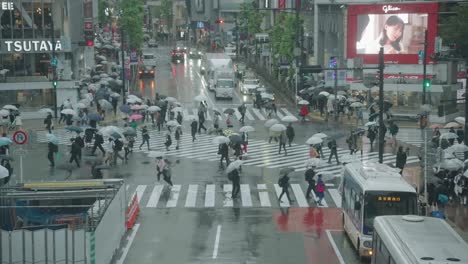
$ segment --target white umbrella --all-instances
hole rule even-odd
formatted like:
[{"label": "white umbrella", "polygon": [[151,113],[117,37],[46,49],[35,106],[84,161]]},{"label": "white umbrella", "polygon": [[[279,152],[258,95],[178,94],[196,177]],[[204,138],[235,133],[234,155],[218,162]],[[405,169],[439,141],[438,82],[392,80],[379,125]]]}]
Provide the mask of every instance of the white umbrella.
[{"label": "white umbrella", "polygon": [[167,122],[167,126],[171,127],[176,126],[180,125],[179,124],[178,122],[174,120],[171,120]]},{"label": "white umbrella", "polygon": [[75,106],[74,108],[83,109],[83,108],[87,108],[87,106],[82,102],[78,102]]},{"label": "white umbrella", "polygon": [[279,122],[278,120],[273,118],[274,119],[270,119],[265,122],[265,127],[269,128],[275,124],[278,124]]},{"label": "white umbrella", "polygon": [[465,124],[465,117],[457,117],[456,116],[455,121],[461,124]]},{"label": "white umbrella", "polygon": [[3,116],[9,116],[10,113],[11,112],[5,109],[1,109],[3,110],[0,110],[0,115]]},{"label": "white umbrella", "polygon": [[345,154],[340,157],[340,161],[343,163],[350,163],[359,161],[359,159],[357,155],[356,155]]},{"label": "white umbrella", "polygon": [[235,170],[236,169],[238,169],[243,163],[243,161],[241,160],[236,160],[232,162],[231,162],[227,168],[226,169],[226,173],[229,173]]},{"label": "white umbrella", "polygon": [[230,139],[228,137],[224,136],[218,136],[216,137],[212,140],[213,145],[214,144],[217,145],[225,143],[229,143],[230,141]]},{"label": "white umbrella", "polygon": [[181,107],[176,107],[171,110],[173,112],[183,112],[183,108]]},{"label": "white umbrella", "polygon": [[323,165],[323,160],[318,158],[312,158],[308,159],[305,163],[305,166],[308,167],[317,167],[321,165],[322,163]]},{"label": "white umbrella", "polygon": [[317,133],[312,136],[313,137],[317,137],[323,139],[323,138],[327,138],[329,136],[324,133],[320,133],[322,132],[318,133]]},{"label": "white umbrella", "polygon": [[286,130],[287,129],[285,125],[281,124],[277,123],[279,124],[275,124],[270,127],[270,131],[275,132],[281,132]]},{"label": "white umbrella", "polygon": [[450,132],[445,133],[441,134],[441,138],[452,139],[457,139],[458,137],[458,135],[454,133]]},{"label": "white umbrella", "polygon": [[116,98],[120,97],[120,94],[114,92],[114,94],[113,92],[110,96],[114,98]]},{"label": "white umbrella", "polygon": [[320,175],[321,175],[322,181],[326,182],[333,181],[335,178],[340,177],[340,176],[334,173],[328,172],[321,172],[317,174]]},{"label": "white umbrella", "polygon": [[294,116],[289,115],[287,116],[283,116],[285,117],[281,118],[281,121],[290,123],[293,122],[297,122],[298,120],[299,119]]},{"label": "white umbrella", "polygon": [[99,100],[99,104],[100,104],[102,108],[108,109],[112,109],[113,108],[112,104],[108,101],[104,99],[100,99],[102,100]]},{"label": "white umbrella", "polygon": [[106,65],[108,64],[108,61],[104,60],[100,62],[101,64]]},{"label": "white umbrella", "polygon": [[103,73],[98,76],[101,78],[105,78],[109,77],[109,75],[105,73]]},{"label": "white umbrella", "polygon": [[447,123],[444,127],[445,128],[461,128],[462,126],[462,125],[456,122],[451,122]]},{"label": "white umbrella", "polygon": [[18,110],[18,108],[16,106],[12,105],[6,105],[2,107],[4,108],[2,109],[14,110]]},{"label": "white umbrella", "polygon": [[72,109],[65,109],[61,111],[62,114],[71,115],[76,115],[76,112]]},{"label": "white umbrella", "polygon": [[[339,100],[343,100],[341,99],[346,98],[345,96],[341,95],[337,94],[339,95],[336,95],[336,98]],[[335,99],[335,94],[329,94],[328,98],[331,99]]]},{"label": "white umbrella", "polygon": [[446,151],[454,153],[452,152],[467,152],[468,150],[468,146],[467,146],[463,144],[457,144],[453,145],[446,149]]},{"label": "white umbrella", "polygon": [[147,111],[152,112],[156,112],[161,110],[161,108],[157,106],[152,106],[148,107]]},{"label": "white umbrella", "polygon": [[314,145],[319,144],[323,142],[323,139],[318,137],[310,137],[306,142],[306,144],[310,145]]},{"label": "white umbrella", "polygon": [[147,109],[150,107],[148,105],[144,104],[141,105],[142,109],[148,110]]},{"label": "white umbrella", "polygon": [[48,108],[43,108],[41,109],[37,112],[44,113],[53,113],[54,111],[52,109]]},{"label": "white umbrella", "polygon": [[309,102],[305,100],[301,100],[297,103],[300,105],[309,105]]},{"label": "white umbrella", "polygon": [[132,110],[140,110],[144,108],[140,105],[133,105],[129,108]]},{"label": "white umbrella", "polygon": [[4,168],[6,167],[0,166],[0,179],[3,179],[8,177],[9,176],[9,172],[8,169]]},{"label": "white umbrella", "polygon": [[363,104],[360,102],[354,102],[349,105],[352,107],[356,107],[354,108],[363,107]]},{"label": "white umbrella", "polygon": [[367,127],[377,125],[377,123],[373,121],[372,122],[368,122],[364,125]]},{"label": "white umbrella", "polygon": [[177,102],[177,99],[173,97],[167,97],[163,100],[170,102]]},{"label": "white umbrella", "polygon": [[148,153],[148,157],[153,158],[159,157],[163,157],[164,155],[164,153],[160,151],[151,151]]},{"label": "white umbrella", "polygon": [[[124,133],[123,132],[123,129],[120,128],[115,126],[107,126],[102,128],[98,131],[104,135],[110,136],[111,135],[115,133],[120,134]],[[122,138],[124,138],[123,136],[122,134]]]},{"label": "white umbrella", "polygon": [[131,95],[127,95],[127,99],[140,99],[138,96],[130,94]]},{"label": "white umbrella", "polygon": [[194,97],[194,100],[199,102],[206,101],[209,99],[204,95],[198,95]]},{"label": "white umbrella", "polygon": [[438,165],[442,168],[450,170],[457,170],[463,168],[464,164],[463,162],[457,159],[447,159]]},{"label": "white umbrella", "polygon": [[327,97],[331,94],[325,91],[323,91],[318,94],[321,95],[322,95]]},{"label": "white umbrella", "polygon": [[100,60],[100,61],[108,59],[104,56],[102,55],[96,55],[96,59]]},{"label": "white umbrella", "polygon": [[240,132],[248,132],[246,133],[250,132],[254,132],[255,130],[255,128],[251,126],[244,126],[240,128],[239,131]]}]

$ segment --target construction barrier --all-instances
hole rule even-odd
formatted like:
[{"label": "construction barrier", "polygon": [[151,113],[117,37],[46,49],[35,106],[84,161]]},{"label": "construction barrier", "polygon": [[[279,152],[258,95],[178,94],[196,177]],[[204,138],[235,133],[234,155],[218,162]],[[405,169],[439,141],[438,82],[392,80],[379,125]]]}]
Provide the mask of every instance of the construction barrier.
[{"label": "construction barrier", "polygon": [[137,195],[136,192],[134,195],[131,203],[127,210],[126,215],[126,225],[127,229],[131,229],[133,227],[137,217],[139,215],[140,209],[140,208]]}]

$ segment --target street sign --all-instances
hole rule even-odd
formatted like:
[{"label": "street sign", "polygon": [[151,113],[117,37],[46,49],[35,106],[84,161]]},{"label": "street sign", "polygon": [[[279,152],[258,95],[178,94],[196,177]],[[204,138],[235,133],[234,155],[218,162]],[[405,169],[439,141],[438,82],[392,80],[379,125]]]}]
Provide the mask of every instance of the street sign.
[{"label": "street sign", "polygon": [[205,25],[204,26],[204,22],[199,21],[198,23],[197,21],[197,28],[200,29],[204,29]]},{"label": "street sign", "polygon": [[84,31],[93,31],[93,22],[88,20],[86,21],[84,21],[83,24]]},{"label": "street sign", "polygon": [[137,63],[138,61],[138,56],[136,51],[134,50],[133,49],[130,53],[130,63]]},{"label": "street sign", "polygon": [[58,60],[55,56],[54,58],[52,58],[50,63],[52,64],[50,65],[56,67],[58,64]]},{"label": "street sign", "polygon": [[27,142],[28,138],[28,137],[25,131],[19,130],[13,134],[13,140],[16,144],[21,145],[25,144]]}]

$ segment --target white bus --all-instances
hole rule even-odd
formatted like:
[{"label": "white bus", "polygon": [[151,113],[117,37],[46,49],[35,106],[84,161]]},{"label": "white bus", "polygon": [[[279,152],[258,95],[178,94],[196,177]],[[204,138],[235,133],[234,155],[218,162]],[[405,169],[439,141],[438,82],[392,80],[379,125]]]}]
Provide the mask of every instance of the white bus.
[{"label": "white bus", "polygon": [[361,257],[368,257],[372,256],[372,245],[373,223],[375,217],[385,215],[400,215],[417,214],[418,210],[417,194],[415,188],[408,184],[395,169],[383,164],[371,162],[356,162],[345,165],[341,188],[344,229]]},{"label": "white bus", "polygon": [[404,216],[384,216],[376,217],[374,221],[373,248],[372,264],[403,264],[468,263],[468,245],[443,219],[410,215]]}]

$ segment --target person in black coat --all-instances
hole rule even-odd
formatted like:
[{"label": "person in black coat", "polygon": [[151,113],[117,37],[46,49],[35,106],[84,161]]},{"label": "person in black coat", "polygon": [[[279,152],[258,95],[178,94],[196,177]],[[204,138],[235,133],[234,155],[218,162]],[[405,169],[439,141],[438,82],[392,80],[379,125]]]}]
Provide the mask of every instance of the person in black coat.
[{"label": "person in black coat", "polygon": [[291,147],[291,144],[295,136],[295,133],[294,128],[293,128],[291,123],[289,123],[289,125],[287,127],[286,131],[286,135],[288,139],[289,147]]},{"label": "person in black coat", "polygon": [[83,139],[79,134],[75,137],[75,141],[80,147],[78,154],[78,157],[80,161],[82,158],[82,148],[84,148],[85,144]]},{"label": "person in black coat", "polygon": [[195,136],[197,131],[198,125],[197,121],[194,118],[191,124],[191,132],[192,140],[193,142],[197,139],[196,138]]},{"label": "person in black coat", "polygon": [[146,124],[144,127],[143,125],[142,132],[142,142],[139,148],[141,150],[142,147],[145,143],[146,142],[148,150],[149,152],[150,148],[149,141],[150,138],[148,130]]},{"label": "person in black coat", "polygon": [[235,169],[229,173],[232,175],[230,175],[233,186],[231,199],[232,197],[232,199],[236,198],[240,191],[240,177],[238,169]]},{"label": "person in black coat", "polygon": [[167,152],[168,150],[169,152],[169,148],[172,144],[172,142],[171,135],[169,133],[167,133],[166,138],[166,140],[164,144],[165,144]]},{"label": "person in black coat", "polygon": [[457,140],[459,144],[463,144],[462,143],[464,140],[464,130],[462,129],[457,129],[456,133],[458,136]]},{"label": "person in black coat", "polygon": [[176,150],[178,150],[180,146],[181,137],[182,133],[182,130],[180,126],[176,128],[175,133],[176,146]]},{"label": "person in black coat", "polygon": [[73,115],[68,115],[70,114],[66,115],[66,117],[65,121],[67,126],[71,126],[73,123],[73,119],[72,121]]},{"label": "person in black coat", "polygon": [[183,118],[181,112],[178,112],[177,115],[176,120],[181,126],[182,124]]},{"label": "person in black coat", "polygon": [[368,129],[367,134],[367,136],[369,139],[371,147],[371,153],[373,150],[373,142],[375,141],[376,137],[376,133],[373,127],[371,125]]},{"label": "person in black coat", "polygon": [[228,143],[224,143],[219,145],[219,149],[218,152],[221,156],[220,163],[222,167],[222,162],[224,158],[226,160],[226,164],[228,167],[229,163],[229,158],[228,156],[229,148],[227,144]]},{"label": "person in black coat", "polygon": [[198,116],[199,122],[198,133],[201,133],[201,129],[202,129],[206,132],[207,130],[205,126],[204,125],[205,119],[205,115],[203,111],[198,111]]},{"label": "person in black coat", "polygon": [[294,200],[291,199],[289,193],[289,178],[287,173],[286,173],[278,180],[278,184],[282,189],[282,191],[278,199],[280,202],[282,197],[285,193],[290,203],[294,201]]},{"label": "person in black coat", "polygon": [[306,198],[308,199],[312,198],[310,196],[311,192],[315,187],[315,182],[314,178],[315,174],[314,167],[310,167],[312,168],[308,168],[305,172],[305,179],[308,184],[308,187],[306,193]]},{"label": "person in black coat", "polygon": [[398,149],[398,151],[396,157],[396,167],[400,169],[400,174],[402,174],[404,167],[406,164],[407,158],[407,154],[404,150],[403,152],[403,147],[400,146]]},{"label": "person in black coat", "polygon": [[51,142],[49,142],[48,145],[48,153],[47,157],[50,163],[50,166],[53,167],[55,166],[54,157],[54,153],[58,152],[58,146],[54,144]]},{"label": "person in black coat", "polygon": [[328,142],[328,146],[330,150],[330,154],[329,156],[328,163],[331,163],[331,160],[334,155],[337,163],[338,164],[340,164],[338,157],[337,150],[337,144],[335,139],[332,139],[332,140]]},{"label": "person in black coat", "polygon": [[98,147],[102,152],[104,157],[106,154],[106,153],[102,145],[104,143],[104,139],[101,133],[98,132],[97,134],[96,132],[94,144],[91,153],[91,155],[94,155],[95,152]]},{"label": "person in black coat", "polygon": [[52,133],[52,131],[51,131],[53,127],[52,124],[52,115],[49,113],[46,118],[45,117],[43,124],[44,122],[45,128],[49,131],[47,132]]},{"label": "person in black coat", "polygon": [[70,152],[71,156],[69,162],[69,163],[73,163],[71,162],[75,161],[77,165],[77,167],[80,167],[79,158],[79,153],[81,150],[81,148],[77,142],[73,139],[72,140],[71,150]]}]

